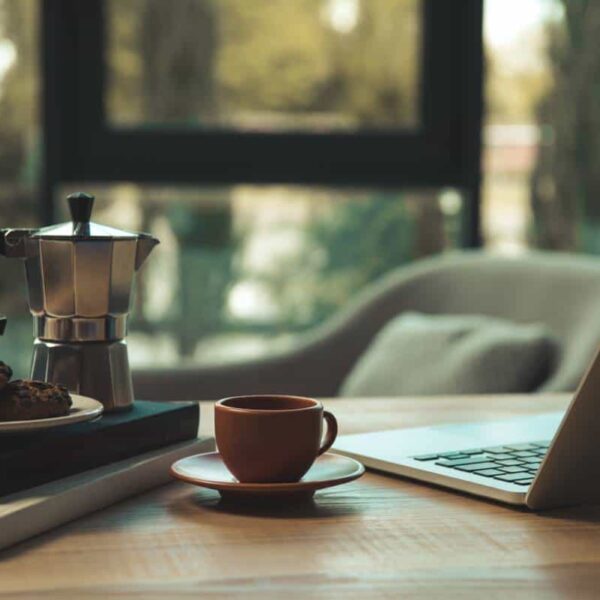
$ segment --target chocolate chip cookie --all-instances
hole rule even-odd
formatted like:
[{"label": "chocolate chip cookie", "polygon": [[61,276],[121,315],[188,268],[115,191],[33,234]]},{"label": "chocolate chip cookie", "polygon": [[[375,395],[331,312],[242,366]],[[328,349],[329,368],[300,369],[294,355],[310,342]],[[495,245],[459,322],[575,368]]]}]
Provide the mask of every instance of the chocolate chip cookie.
[{"label": "chocolate chip cookie", "polygon": [[40,419],[67,415],[72,404],[72,400],[65,386],[51,384],[46,382],[26,380],[15,380],[6,384],[0,392],[0,421],[14,421]]}]

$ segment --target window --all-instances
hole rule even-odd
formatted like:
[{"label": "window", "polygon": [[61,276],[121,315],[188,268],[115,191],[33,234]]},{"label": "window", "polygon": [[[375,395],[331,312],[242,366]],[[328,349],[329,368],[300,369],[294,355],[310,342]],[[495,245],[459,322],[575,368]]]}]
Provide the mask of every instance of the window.
[{"label": "window", "polygon": [[[129,339],[132,365],[200,361],[237,360],[287,346],[340,310],[366,285],[412,259],[478,242],[479,124],[481,113],[481,0],[447,3],[436,0],[176,0],[46,0],[42,6],[45,147],[44,196],[45,221],[65,218],[63,196],[77,187],[97,193],[97,221],[152,232],[163,241],[139,277]],[[152,339],[153,356],[147,356],[148,338]]]},{"label": "window", "polygon": [[[39,175],[42,150],[39,111],[40,106],[39,39],[39,3],[35,0],[2,0],[0,4],[0,202],[2,209],[1,227],[25,227],[38,226],[42,210],[39,203]],[[28,371],[31,355],[32,339],[32,328],[28,310],[23,265],[20,260],[8,260],[0,257],[0,312],[9,316],[7,328],[0,340],[0,359],[9,362],[19,376],[25,376]]]},{"label": "window", "polygon": [[165,2],[161,0],[111,0],[105,5],[107,74],[104,100],[107,119],[112,127],[140,127],[179,126],[263,132],[292,131],[354,131],[358,129],[411,129],[419,126],[421,34],[421,4],[419,0],[237,0]]},{"label": "window", "polygon": [[[185,46],[166,70],[181,69],[178,79],[187,85],[173,90],[182,101],[194,99],[194,111],[168,108],[143,107],[140,98],[160,85],[152,74],[161,60],[150,60],[137,26],[124,24],[113,15],[134,10],[135,19],[158,7],[167,12],[161,23],[170,23],[180,9],[162,0],[114,3],[98,0],[57,0],[45,3],[46,98],[46,136],[53,153],[48,157],[47,202],[52,203],[51,190],[58,181],[131,181],[161,183],[168,181],[213,184],[260,183],[396,186],[454,186],[468,190],[470,204],[466,243],[477,243],[477,208],[481,65],[481,1],[471,0],[455,4],[430,0],[360,0],[357,14],[356,35],[364,28],[361,22],[386,9],[390,19],[383,25],[404,36],[396,51],[380,50],[375,58],[363,52],[344,67],[353,47],[339,50],[340,70],[355,69],[355,73],[320,75],[324,88],[310,82],[330,60],[326,52],[321,61],[309,60],[302,81],[311,91],[299,97],[280,99],[291,83],[283,83],[281,76],[291,77],[305,60],[300,57],[294,62],[272,37],[251,64],[267,73],[256,77],[274,81],[272,95],[262,97],[253,80],[245,81],[247,68],[239,66],[246,48],[233,47],[224,34],[232,18],[247,5],[269,7],[260,13],[281,13],[281,37],[299,22],[299,17],[284,19],[286,10],[304,14],[311,46],[327,28],[323,21],[349,22],[353,3],[348,0],[283,0],[267,2],[260,0],[180,0],[201,29],[214,31],[201,43],[210,45],[216,55],[210,68]],[[358,85],[361,70],[380,71],[379,79],[389,79],[385,68],[400,59],[409,76],[376,89]],[[378,105],[371,122],[358,120],[364,102]],[[159,27],[151,42],[157,46],[168,45],[160,36],[172,36],[172,27]],[[115,55],[124,44],[128,48],[123,69],[115,66]],[[310,112],[306,104],[311,94],[323,94],[323,102]],[[121,92],[132,104],[119,110],[119,81],[126,87]],[[209,107],[221,94],[224,107],[211,117]],[[335,101],[323,89],[337,84],[342,88]],[[325,109],[327,124],[317,126],[315,119]],[[376,51],[374,34],[368,34],[365,43]],[[258,126],[268,108],[272,110],[265,127]],[[406,21],[400,16],[410,9],[415,14]],[[380,37],[388,44],[392,36],[388,33]],[[169,61],[171,54],[164,52],[160,58]],[[247,26],[244,30],[250,35],[255,27]],[[218,57],[226,63],[219,69]],[[156,99],[168,97],[163,91]],[[403,47],[410,49],[400,57]]]},{"label": "window", "polygon": [[487,114],[484,131],[484,182],[482,208],[482,228],[486,245],[502,252],[521,253],[532,247],[554,250],[600,253],[600,221],[598,207],[600,184],[597,167],[599,154],[600,110],[596,82],[600,74],[600,39],[595,31],[600,20],[600,5],[596,2],[571,2],[567,0],[521,0],[518,19],[509,3],[502,0],[485,0],[485,38],[488,61],[486,93]]}]

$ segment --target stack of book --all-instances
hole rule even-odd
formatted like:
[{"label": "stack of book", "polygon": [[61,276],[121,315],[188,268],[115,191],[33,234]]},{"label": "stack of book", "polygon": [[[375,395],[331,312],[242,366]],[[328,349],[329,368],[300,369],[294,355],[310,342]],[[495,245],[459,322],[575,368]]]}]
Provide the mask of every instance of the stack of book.
[{"label": "stack of book", "polygon": [[0,438],[0,549],[128,497],[168,482],[170,464],[185,456],[210,451],[215,447],[212,438],[198,438],[200,408],[196,402],[159,402],[137,401],[131,411],[106,415],[96,421],[23,434],[3,434]]}]

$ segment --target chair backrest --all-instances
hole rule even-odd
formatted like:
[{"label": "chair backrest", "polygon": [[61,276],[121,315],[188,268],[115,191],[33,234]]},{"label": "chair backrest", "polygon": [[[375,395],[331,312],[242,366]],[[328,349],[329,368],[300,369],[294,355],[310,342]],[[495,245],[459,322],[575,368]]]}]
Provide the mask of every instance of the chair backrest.
[{"label": "chair backrest", "polygon": [[335,395],[343,379],[378,331],[393,317],[405,311],[414,311],[433,314],[479,314],[500,317],[523,323],[543,322],[561,341],[561,355],[554,371],[542,389],[546,391],[569,391],[574,389],[600,341],[600,260],[583,256],[555,253],[532,252],[516,258],[502,257],[478,251],[448,253],[398,269],[365,290],[342,311],[316,330],[302,337],[295,348],[272,357],[238,364],[213,367],[193,367],[161,371],[150,369],[134,373],[134,379],[139,397],[204,398],[243,393],[280,392],[324,396]]},{"label": "chair backrest", "polygon": [[361,297],[356,306],[350,308],[344,329],[358,332],[357,344],[351,354],[358,356],[364,349],[364,345],[390,318],[404,311],[416,311],[433,314],[479,314],[504,318],[523,323],[543,322],[561,340],[561,355],[555,370],[542,389],[549,391],[565,391],[574,389],[600,342],[600,259],[577,255],[554,253],[532,252],[516,258],[503,257],[483,252],[472,251],[451,253],[416,263],[409,267],[395,271]]}]

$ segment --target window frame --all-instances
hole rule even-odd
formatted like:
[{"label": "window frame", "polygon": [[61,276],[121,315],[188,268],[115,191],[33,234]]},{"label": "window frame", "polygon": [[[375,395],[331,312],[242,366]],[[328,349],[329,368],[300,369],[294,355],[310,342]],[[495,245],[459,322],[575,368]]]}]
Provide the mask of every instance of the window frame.
[{"label": "window frame", "polygon": [[361,131],[346,133],[281,132],[263,133],[169,127],[155,129],[112,127],[107,123],[104,104],[106,28],[105,4],[104,0],[42,0],[43,121],[44,125],[43,220],[50,223],[54,217],[54,192],[58,184],[88,181],[133,181],[141,183],[183,183],[213,185],[286,183],[308,185],[405,187],[456,187],[465,193],[465,246],[479,246],[480,133],[482,113],[482,22],[483,0],[462,0],[458,2],[422,0],[422,44],[420,78],[420,126],[409,130]]}]

